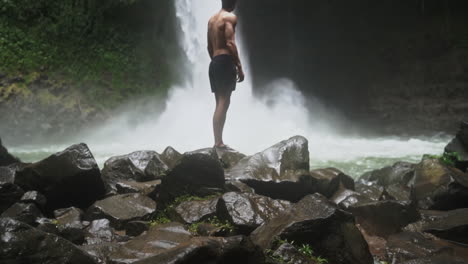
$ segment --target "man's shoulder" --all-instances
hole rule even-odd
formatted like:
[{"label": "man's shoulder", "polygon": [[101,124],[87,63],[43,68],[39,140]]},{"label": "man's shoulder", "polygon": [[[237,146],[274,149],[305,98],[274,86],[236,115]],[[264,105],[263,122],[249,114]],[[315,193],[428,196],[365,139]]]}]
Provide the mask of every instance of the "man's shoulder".
[{"label": "man's shoulder", "polygon": [[231,24],[236,24],[237,22],[237,16],[234,14],[230,12],[225,12],[223,15],[223,20],[226,22],[233,23]]}]

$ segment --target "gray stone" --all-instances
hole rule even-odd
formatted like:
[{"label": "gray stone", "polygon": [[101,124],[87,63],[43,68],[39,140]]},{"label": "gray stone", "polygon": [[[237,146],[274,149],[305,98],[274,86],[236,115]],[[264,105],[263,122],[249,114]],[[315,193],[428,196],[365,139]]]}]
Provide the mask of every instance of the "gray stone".
[{"label": "gray stone", "polygon": [[124,194],[120,195],[112,196],[103,200],[98,201],[91,206],[86,212],[85,219],[89,221],[105,218],[110,220],[111,226],[117,229],[123,229],[127,222],[137,220],[147,220],[156,212],[156,204],[152,199],[140,194]]},{"label": "gray stone", "polygon": [[167,172],[169,168],[161,158],[159,154],[154,151],[138,151],[125,155],[113,157],[105,162],[102,172],[102,177],[106,185],[107,191],[116,191],[115,184],[120,181],[130,181],[143,182],[161,179]]},{"label": "gray stone", "polygon": [[99,244],[107,242],[111,242],[115,239],[115,235],[111,226],[110,225],[110,221],[106,219],[99,219],[91,222],[89,227],[87,228],[86,232],[86,237],[85,237],[87,244],[93,245],[95,244]]},{"label": "gray stone", "polygon": [[275,200],[268,197],[249,193],[239,193],[231,192],[223,195],[219,200],[217,207],[217,214],[219,218],[230,222],[243,234],[248,234],[265,222],[274,218],[290,209],[291,205],[288,201],[279,200]]},{"label": "gray stone", "polygon": [[54,211],[54,215],[58,223],[64,225],[70,223],[77,222],[81,222],[83,217],[83,212],[81,209],[73,207],[68,207],[70,208],[66,208],[58,209]]},{"label": "gray stone", "polygon": [[140,182],[128,181],[120,180],[115,183],[116,192],[119,194],[135,193],[139,193],[144,195],[148,195],[153,192],[156,188],[157,186],[161,184],[161,180],[157,180],[146,182]]},{"label": "gray stone", "polygon": [[173,215],[173,219],[181,222],[186,224],[190,224],[202,221],[212,217],[216,215],[216,208],[219,198],[212,199],[200,201],[188,201],[180,203],[174,210]]},{"label": "gray stone", "polygon": [[173,148],[169,146],[162,152],[160,156],[162,160],[166,163],[169,168],[172,169],[182,157],[182,156],[183,155]]},{"label": "gray stone", "polygon": [[39,207],[40,208],[45,208],[47,201],[45,196],[36,191],[28,191],[22,196],[21,201],[23,203],[33,203]]},{"label": "gray stone", "polygon": [[18,186],[12,183],[4,182],[6,183],[0,183],[0,214],[2,213],[14,204],[20,200],[24,193],[24,191]]}]

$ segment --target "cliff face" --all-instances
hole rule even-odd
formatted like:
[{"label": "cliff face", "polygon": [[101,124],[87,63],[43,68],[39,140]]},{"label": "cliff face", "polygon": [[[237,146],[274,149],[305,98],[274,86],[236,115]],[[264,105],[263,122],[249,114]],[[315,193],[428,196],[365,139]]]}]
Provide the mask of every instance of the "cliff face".
[{"label": "cliff face", "polygon": [[299,0],[295,1],[259,0],[241,2],[240,9],[242,28],[250,55],[255,85],[259,93],[268,92],[266,85],[269,80],[280,77],[290,77],[307,96],[315,96],[341,110],[358,123],[378,128],[380,132],[415,133],[441,131],[454,131],[460,119],[466,118],[468,111],[468,9],[468,3],[462,0],[444,1],[429,0],[337,1]]}]

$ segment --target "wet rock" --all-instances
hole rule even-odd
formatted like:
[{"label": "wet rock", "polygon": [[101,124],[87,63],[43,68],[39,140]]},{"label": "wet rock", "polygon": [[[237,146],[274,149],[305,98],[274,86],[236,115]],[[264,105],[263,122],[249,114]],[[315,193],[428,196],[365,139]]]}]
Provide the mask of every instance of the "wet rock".
[{"label": "wet rock", "polygon": [[355,217],[357,223],[364,229],[365,229],[367,234],[385,238],[392,234],[400,232],[402,228],[411,223],[418,221],[420,218],[419,212],[417,211],[416,206],[408,202],[388,201],[380,201],[376,202],[373,202],[355,205],[350,208],[350,210]]},{"label": "wet rock", "polygon": [[134,193],[139,193],[144,195],[148,195],[153,192],[158,185],[161,184],[161,180],[157,180],[146,182],[141,182],[125,181],[121,180],[123,181],[117,181],[115,185],[117,194],[121,194]]},{"label": "wet rock", "polygon": [[221,148],[215,148],[215,149],[224,169],[228,169],[233,167],[234,166],[241,160],[247,156],[235,150],[228,148],[227,149]]},{"label": "wet rock", "polygon": [[327,197],[332,197],[338,190],[342,189],[355,190],[355,184],[353,179],[339,170],[334,168],[327,168],[325,169],[312,170],[310,173],[311,176],[317,180],[317,184],[318,188],[317,191]]},{"label": "wet rock", "polygon": [[411,189],[410,187],[398,184],[394,184],[386,187],[384,192],[382,196],[382,199],[386,200],[407,201],[412,200],[411,193]]},{"label": "wet rock", "polygon": [[255,193],[255,190],[246,184],[239,181],[227,181],[225,185],[225,189],[230,192],[234,192],[251,193]]},{"label": "wet rock", "polygon": [[456,169],[447,167],[437,159],[426,159],[416,166],[414,179],[412,183],[412,196],[418,203],[419,207],[423,209],[442,210],[451,210],[461,208],[468,208],[468,179],[467,175]]},{"label": "wet rock", "polygon": [[212,217],[216,215],[216,208],[219,198],[212,199],[201,201],[188,201],[180,203],[174,210],[171,215],[174,219],[183,223],[190,224],[202,221]]},{"label": "wet rock", "polygon": [[430,233],[440,238],[451,241],[468,245],[468,208],[449,211],[432,211],[422,210],[420,211],[422,219],[416,223],[412,224],[405,228],[406,230],[424,232]]},{"label": "wet rock", "polygon": [[107,242],[111,242],[114,240],[115,236],[112,228],[110,225],[110,221],[106,219],[99,219],[91,222],[89,227],[87,228],[85,238],[86,242],[90,245],[99,244]]},{"label": "wet rock", "polygon": [[0,167],[0,184],[7,183],[14,183],[17,172],[19,169],[27,165],[27,164],[20,163],[16,163],[8,166]]},{"label": "wet rock", "polygon": [[[83,245],[79,247],[81,249],[87,253],[94,258],[95,261],[99,264],[110,264],[108,257],[110,255],[114,253],[119,251],[121,247],[118,243],[110,242],[102,242],[104,243],[97,244]],[[116,263],[111,263],[114,264],[121,264],[118,262],[114,262]]]},{"label": "wet rock", "polygon": [[288,243],[285,243],[281,245],[273,252],[272,256],[276,259],[281,261],[278,262],[281,263],[302,264],[313,264],[317,263],[310,258],[305,256],[301,253],[292,245]]},{"label": "wet rock", "polygon": [[[468,255],[468,248],[444,241],[429,235],[417,232],[402,232],[389,237],[387,243],[387,251],[389,263],[402,263],[406,261],[428,258],[432,259],[440,257],[460,258],[467,259]],[[446,263],[452,263],[451,261]]]},{"label": "wet rock", "polygon": [[16,163],[20,162],[20,160],[10,154],[9,154],[8,150],[4,147],[0,137],[0,167],[3,166],[7,166]]},{"label": "wet rock", "polygon": [[91,206],[87,211],[85,217],[86,220],[90,221],[104,218],[110,220],[111,226],[117,229],[123,229],[127,222],[137,220],[145,220],[150,218],[156,211],[156,203],[151,199],[146,196],[139,194],[124,194],[120,195],[112,196],[103,200],[98,201]]},{"label": "wet rock", "polygon": [[35,190],[45,195],[48,202],[46,207],[49,212],[59,208],[74,206],[81,208],[86,208],[104,195],[105,191],[98,166],[93,156],[88,148],[84,143],[78,145],[74,145],[39,162],[27,165],[19,170],[16,175],[15,183],[25,190]]},{"label": "wet rock", "polygon": [[365,197],[373,201],[377,201],[381,200],[384,193],[384,187],[378,185],[374,182],[371,182],[363,180],[358,180],[355,184],[355,191]]},{"label": "wet rock", "polygon": [[400,264],[449,264],[447,263],[454,264],[465,264],[467,263],[465,259],[451,256],[442,255],[442,256],[429,257],[425,258],[415,259],[403,262]]},{"label": "wet rock", "polygon": [[0,234],[2,234],[0,240],[0,263],[17,264],[15,263],[41,264],[45,263],[52,264],[96,264],[95,260],[89,255],[64,239],[52,234],[43,232],[30,226],[10,218],[0,218]]},{"label": "wet rock", "polygon": [[184,225],[177,223],[169,223],[167,224],[163,224],[151,227],[148,231],[128,242],[122,245],[121,249],[117,252],[113,253],[108,257],[112,260],[117,260],[123,263],[131,263],[135,261],[162,253],[167,250],[175,247],[182,243],[189,241],[192,237],[191,233],[185,229]]},{"label": "wet rock", "polygon": [[24,191],[18,186],[12,183],[0,183],[0,214],[2,213],[10,207],[15,203],[20,200],[24,193]]},{"label": "wet rock", "polygon": [[224,176],[224,171],[215,153],[212,149],[204,151],[200,151],[185,153],[174,168],[169,172],[167,176],[163,178],[161,184],[150,196],[156,200],[163,206],[167,205],[177,197],[189,194],[191,195],[204,196],[212,190],[215,192],[223,188],[225,183]]},{"label": "wet rock", "polygon": [[219,200],[217,207],[217,214],[219,218],[230,222],[243,234],[248,234],[263,223],[276,217],[287,210],[290,209],[291,205],[288,201],[279,200],[275,200],[268,197],[249,193],[239,193],[231,192],[223,195]]},{"label": "wet rock", "polygon": [[456,136],[445,148],[445,153],[449,154],[452,153],[456,153],[460,156],[460,160],[455,163],[455,166],[459,169],[463,171],[467,171],[468,167],[468,122],[462,122],[459,131],[458,131]]},{"label": "wet rock", "polygon": [[172,169],[182,157],[182,154],[181,154],[176,150],[173,148],[169,146],[161,153],[160,157],[169,168]]},{"label": "wet rock", "polygon": [[38,218],[39,218],[43,217],[42,213],[39,209],[35,204],[30,204],[16,203],[13,205],[1,214],[1,217],[6,217],[14,219],[25,223],[31,225],[35,225],[37,217]]},{"label": "wet rock", "polygon": [[115,184],[120,181],[131,181],[142,182],[160,179],[166,174],[169,167],[164,163],[159,154],[154,151],[138,151],[125,155],[113,157],[105,162],[102,172],[102,177],[107,187],[108,191],[115,191],[116,189]]},{"label": "wet rock", "polygon": [[62,225],[75,222],[81,222],[81,221],[83,217],[83,212],[81,209],[73,207],[68,207],[70,208],[66,208],[58,209],[54,211],[54,215],[58,223]]},{"label": "wet rock", "polygon": [[149,229],[149,222],[143,221],[129,221],[125,226],[126,235],[133,236],[138,236]]},{"label": "wet rock", "polygon": [[82,245],[85,241],[85,227],[82,223],[78,221],[75,221],[70,223],[62,224],[57,225],[58,231],[59,231],[59,235],[69,241],[77,245]]},{"label": "wet rock", "polygon": [[340,189],[342,190],[337,191],[334,196],[329,199],[341,208],[345,210],[349,210],[353,207],[364,203],[369,203],[373,201],[369,198],[357,192],[345,189]]},{"label": "wet rock", "polygon": [[37,219],[36,220],[37,225],[38,224],[36,228],[41,231],[57,235],[59,236],[59,231],[57,226],[57,222],[55,219],[43,218],[39,218]]},{"label": "wet rock", "polygon": [[47,201],[45,197],[43,195],[36,191],[28,191],[22,196],[21,201],[23,203],[33,203],[37,206],[42,209],[45,208],[46,203]]},{"label": "wet rock", "polygon": [[241,181],[254,188],[256,193],[276,199],[282,199],[292,201],[298,201],[304,196],[315,191],[314,182],[309,182],[309,161],[308,140],[300,136],[296,136],[281,142],[267,149],[252,156],[246,157],[241,160],[234,166],[226,171],[226,179],[230,181]]},{"label": "wet rock", "polygon": [[373,263],[372,256],[370,255],[368,246],[362,235],[356,227],[352,215],[339,209],[320,194],[309,195],[293,206],[291,210],[265,223],[254,231],[251,236],[254,243],[264,249],[271,248],[276,239],[285,239],[300,244],[308,244],[315,250],[332,263],[342,264],[364,263],[369,264]]},{"label": "wet rock", "polygon": [[264,258],[262,252],[250,242],[248,238],[240,236],[226,238],[202,237],[193,238],[189,241],[176,247],[154,256],[135,262],[135,264],[164,264],[168,263],[189,264],[199,263],[222,264],[236,264],[240,263],[251,264],[255,264],[264,263]]},{"label": "wet rock", "polygon": [[416,164],[405,162],[398,162],[390,166],[386,167],[366,173],[359,178],[368,181],[375,182],[381,186],[387,186],[395,184],[407,185],[414,176],[414,172]]}]

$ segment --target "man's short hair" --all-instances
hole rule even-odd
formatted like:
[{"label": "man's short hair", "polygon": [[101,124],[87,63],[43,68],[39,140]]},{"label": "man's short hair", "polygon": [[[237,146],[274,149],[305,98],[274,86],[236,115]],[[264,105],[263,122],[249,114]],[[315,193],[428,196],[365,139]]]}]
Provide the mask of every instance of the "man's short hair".
[{"label": "man's short hair", "polygon": [[237,0],[222,0],[222,8],[225,9],[234,9],[236,4]]}]

